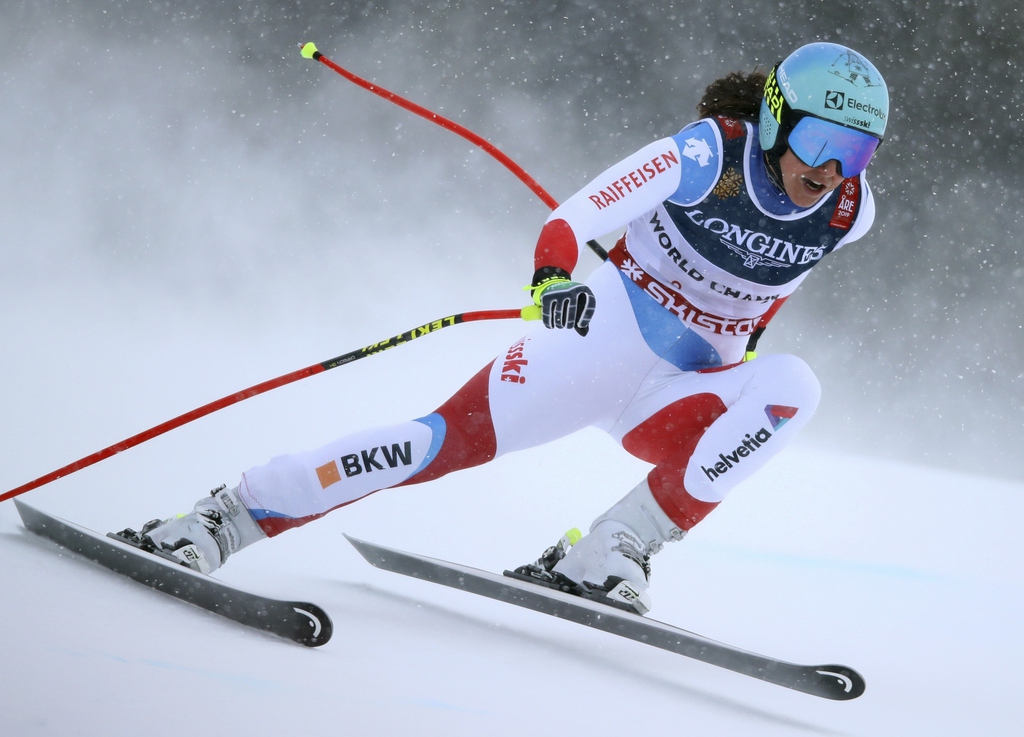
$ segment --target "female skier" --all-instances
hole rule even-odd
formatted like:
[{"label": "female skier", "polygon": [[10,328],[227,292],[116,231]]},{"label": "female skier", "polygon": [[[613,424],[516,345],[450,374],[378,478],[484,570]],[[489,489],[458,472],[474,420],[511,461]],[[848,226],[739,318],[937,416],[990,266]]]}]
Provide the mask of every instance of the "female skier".
[{"label": "female skier", "polygon": [[[536,243],[532,297],[543,313],[543,325],[512,345],[434,412],[402,424],[352,434],[311,452],[278,457],[243,474],[236,488],[221,487],[197,503],[190,514],[122,533],[154,549],[165,549],[196,570],[208,573],[245,546],[308,522],[381,489],[420,483],[594,426],[610,434],[627,452],[654,465],[648,475],[590,526],[589,535],[564,537],[532,564],[517,568],[516,576],[645,613],[649,608],[650,556],[683,536],[721,502],[731,488],[750,476],[790,442],[816,409],[821,388],[807,364],[790,354],[752,358],[755,341],[783,302],[826,255],[863,236],[872,224],[875,206],[863,171],[883,138],[888,110],[888,91],[876,67],[853,50],[829,42],[800,47],[767,75],[734,73],[710,85],[699,105],[700,120],[618,162],[551,213]],[[571,279],[583,243],[626,226],[608,260],[583,284]]]}]

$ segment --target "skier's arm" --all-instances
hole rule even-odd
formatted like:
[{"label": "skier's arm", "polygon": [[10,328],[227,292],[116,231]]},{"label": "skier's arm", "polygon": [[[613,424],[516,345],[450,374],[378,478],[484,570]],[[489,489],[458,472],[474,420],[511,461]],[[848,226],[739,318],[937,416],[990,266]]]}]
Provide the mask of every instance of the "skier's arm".
[{"label": "skier's arm", "polygon": [[574,328],[582,335],[586,335],[595,307],[595,298],[588,286],[572,281],[571,274],[577,263],[583,245],[589,240],[621,227],[661,203],[678,188],[680,165],[679,149],[671,137],[651,144],[609,168],[552,212],[542,229],[535,250],[534,261],[535,271],[532,283],[534,301],[541,309],[545,326],[551,328]]},{"label": "skier's arm", "polygon": [[595,306],[594,297],[588,286],[571,281],[571,274],[587,241],[622,227],[671,198],[680,202],[696,201],[702,198],[717,179],[720,167],[721,140],[716,128],[710,121],[703,120],[686,127],[679,134],[652,143],[609,168],[552,212],[541,232],[535,249],[533,291],[534,301],[541,307],[546,327],[574,327],[584,335]]},{"label": "skier's arm", "polygon": [[587,241],[622,227],[667,199],[678,189],[681,171],[679,147],[672,137],[654,142],[609,168],[553,211],[542,229],[535,250],[534,269],[549,267],[571,273],[577,264],[580,252]]}]

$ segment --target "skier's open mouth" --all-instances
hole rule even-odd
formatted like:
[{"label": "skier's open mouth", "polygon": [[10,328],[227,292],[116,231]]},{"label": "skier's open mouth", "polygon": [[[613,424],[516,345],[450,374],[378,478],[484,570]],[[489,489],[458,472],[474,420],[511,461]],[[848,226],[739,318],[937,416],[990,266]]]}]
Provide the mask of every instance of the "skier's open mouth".
[{"label": "skier's open mouth", "polygon": [[826,185],[809,179],[802,176],[802,180],[806,188],[815,194],[819,194],[823,192],[827,189]]}]

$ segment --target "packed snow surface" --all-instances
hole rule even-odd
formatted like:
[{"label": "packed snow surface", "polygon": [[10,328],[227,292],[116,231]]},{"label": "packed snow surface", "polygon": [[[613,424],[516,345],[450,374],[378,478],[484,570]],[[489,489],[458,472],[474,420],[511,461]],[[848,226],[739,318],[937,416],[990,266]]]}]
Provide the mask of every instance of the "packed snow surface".
[{"label": "packed snow surface", "polygon": [[[335,638],[321,649],[307,649],[237,625],[103,570],[23,530],[12,503],[0,505],[3,683],[0,693],[0,732],[7,735],[109,735],[125,727],[158,737],[193,733],[420,735],[618,734],[624,718],[655,728],[705,735],[921,735],[1011,734],[1023,715],[1015,694],[1022,647],[1021,485],[865,459],[802,446],[774,460],[757,481],[740,488],[701,527],[654,559],[652,617],[757,652],[797,662],[848,664],[866,675],[868,691],[854,702],[828,702],[533,612],[373,569],[350,548],[341,532],[493,570],[527,561],[565,527],[587,522],[580,488],[607,502],[629,475],[610,460],[600,437],[584,434],[510,460],[421,487],[383,493],[237,555],[217,576],[228,583],[277,597],[311,600],[326,608],[335,623]],[[53,513],[109,529],[143,522],[118,511],[112,493],[84,481],[27,500]],[[531,466],[555,468],[562,457],[574,458],[573,470],[543,483],[524,471]],[[573,491],[561,494],[556,487],[572,479]]]}]

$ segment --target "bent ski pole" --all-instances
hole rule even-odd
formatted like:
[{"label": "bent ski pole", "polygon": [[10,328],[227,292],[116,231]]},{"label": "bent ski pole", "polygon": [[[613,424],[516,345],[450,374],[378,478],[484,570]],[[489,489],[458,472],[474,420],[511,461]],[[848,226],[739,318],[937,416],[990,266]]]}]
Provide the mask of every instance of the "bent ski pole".
[{"label": "bent ski pole", "polygon": [[[318,51],[314,43],[309,42],[304,44],[299,44],[302,56],[319,62],[355,84],[443,128],[460,136],[485,151],[510,171],[544,202],[550,209],[558,208],[558,202],[534,179],[518,164],[490,142],[465,127],[430,110],[362,78],[339,65]],[[597,241],[591,240],[586,243],[602,260],[607,260],[608,253]]]},{"label": "bent ski pole", "polygon": [[85,457],[0,495],[0,502],[7,500],[66,476],[140,444],[183,425],[244,400],[297,381],[384,351],[445,328],[462,323],[487,320],[519,319],[532,320],[540,318],[539,309],[533,305],[520,309],[496,310],[459,313],[430,322],[387,339],[258,384],[197,408]]}]

